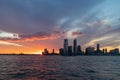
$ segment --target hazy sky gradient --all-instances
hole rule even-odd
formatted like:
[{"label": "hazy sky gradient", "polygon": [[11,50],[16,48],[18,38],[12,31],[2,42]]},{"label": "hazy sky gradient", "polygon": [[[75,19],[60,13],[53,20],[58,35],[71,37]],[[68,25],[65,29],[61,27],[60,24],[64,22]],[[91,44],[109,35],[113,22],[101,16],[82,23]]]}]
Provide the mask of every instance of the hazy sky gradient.
[{"label": "hazy sky gradient", "polygon": [[[116,48],[116,47],[120,48],[120,10],[119,6],[120,0],[0,0],[0,47],[4,50],[0,50],[1,54],[3,52],[33,52],[40,51],[45,48],[46,48],[50,49],[55,48],[56,52],[60,47],[63,47],[63,41],[64,37],[69,39],[69,44],[72,45],[72,40],[77,37],[78,43],[82,46],[82,50],[83,49],[88,46],[95,46],[98,42],[103,47],[112,48]],[[8,47],[10,48],[12,49],[8,49]]]}]

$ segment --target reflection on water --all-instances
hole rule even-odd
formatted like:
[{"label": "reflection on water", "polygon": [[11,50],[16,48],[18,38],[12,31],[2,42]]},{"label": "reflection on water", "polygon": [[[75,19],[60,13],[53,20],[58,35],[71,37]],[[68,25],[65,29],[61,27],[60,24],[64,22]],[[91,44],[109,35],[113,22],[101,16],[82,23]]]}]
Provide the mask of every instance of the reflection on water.
[{"label": "reflection on water", "polygon": [[77,56],[73,57],[55,56],[41,56],[35,55],[37,56],[27,55],[1,55],[0,58],[0,80],[120,80],[120,57],[118,56]]}]

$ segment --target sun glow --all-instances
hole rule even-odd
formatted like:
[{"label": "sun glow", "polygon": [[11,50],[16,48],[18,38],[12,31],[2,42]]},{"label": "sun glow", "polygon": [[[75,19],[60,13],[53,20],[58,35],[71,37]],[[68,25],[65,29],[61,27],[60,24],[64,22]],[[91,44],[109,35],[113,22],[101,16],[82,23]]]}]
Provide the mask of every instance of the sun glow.
[{"label": "sun glow", "polygon": [[42,51],[36,51],[38,52],[34,52],[34,54],[38,54],[42,55]]}]

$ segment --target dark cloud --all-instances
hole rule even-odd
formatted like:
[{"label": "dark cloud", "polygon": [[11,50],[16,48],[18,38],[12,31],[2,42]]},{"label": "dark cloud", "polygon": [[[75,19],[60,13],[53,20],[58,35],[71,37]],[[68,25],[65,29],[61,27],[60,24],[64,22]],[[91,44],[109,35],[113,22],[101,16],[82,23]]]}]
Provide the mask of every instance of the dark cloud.
[{"label": "dark cloud", "polygon": [[[67,17],[69,18],[69,20],[76,18],[83,15],[93,8],[93,7],[101,2],[105,1],[103,0],[0,0],[0,29],[7,31],[19,33],[33,33],[41,31],[53,31],[56,26],[58,26],[59,21],[64,18]],[[64,27],[65,29],[69,27],[70,21],[67,22],[68,25],[61,24],[62,29],[62,31]]]},{"label": "dark cloud", "polygon": [[[70,37],[76,36],[79,40],[78,42],[82,44],[83,45],[88,43],[94,39],[98,39],[107,36],[111,35],[110,34],[115,36],[114,38],[118,37],[118,35],[114,35],[113,33],[119,34],[119,25],[120,27],[118,16],[116,20],[116,18],[113,12],[111,11],[112,16],[107,13],[105,8],[110,8],[106,6],[110,6],[111,5],[106,5],[106,0],[0,0],[0,30],[3,30],[9,32],[20,34],[20,39],[2,38],[0,40],[9,41],[29,41],[42,40],[55,39],[62,38],[66,38],[65,34]],[[113,44],[115,40],[111,39],[109,39],[113,41],[110,41],[106,40],[102,42],[103,41],[96,41],[93,43],[100,43],[104,45],[104,43]],[[100,6],[102,2],[104,5],[102,3],[102,7]],[[80,37],[82,36],[80,35],[86,35],[84,36]],[[112,4],[113,8],[115,7]]]}]

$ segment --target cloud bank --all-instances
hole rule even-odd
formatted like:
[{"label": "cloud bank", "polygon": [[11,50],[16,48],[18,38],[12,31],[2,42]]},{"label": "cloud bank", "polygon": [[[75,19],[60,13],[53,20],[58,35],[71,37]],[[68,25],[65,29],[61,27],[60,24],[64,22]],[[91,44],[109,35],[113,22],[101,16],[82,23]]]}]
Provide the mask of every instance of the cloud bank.
[{"label": "cloud bank", "polygon": [[0,30],[5,30],[2,32],[0,32],[0,40],[4,41],[19,42],[37,41],[44,40],[53,40],[66,38],[71,39],[77,38],[78,39],[78,43],[84,46],[92,46],[98,43],[99,43],[104,46],[115,46],[115,47],[119,46],[120,41],[119,39],[120,29],[119,31],[120,25],[120,15],[119,17],[120,11],[119,6],[120,1],[116,0],[53,0],[55,1],[47,0],[0,0]]}]

